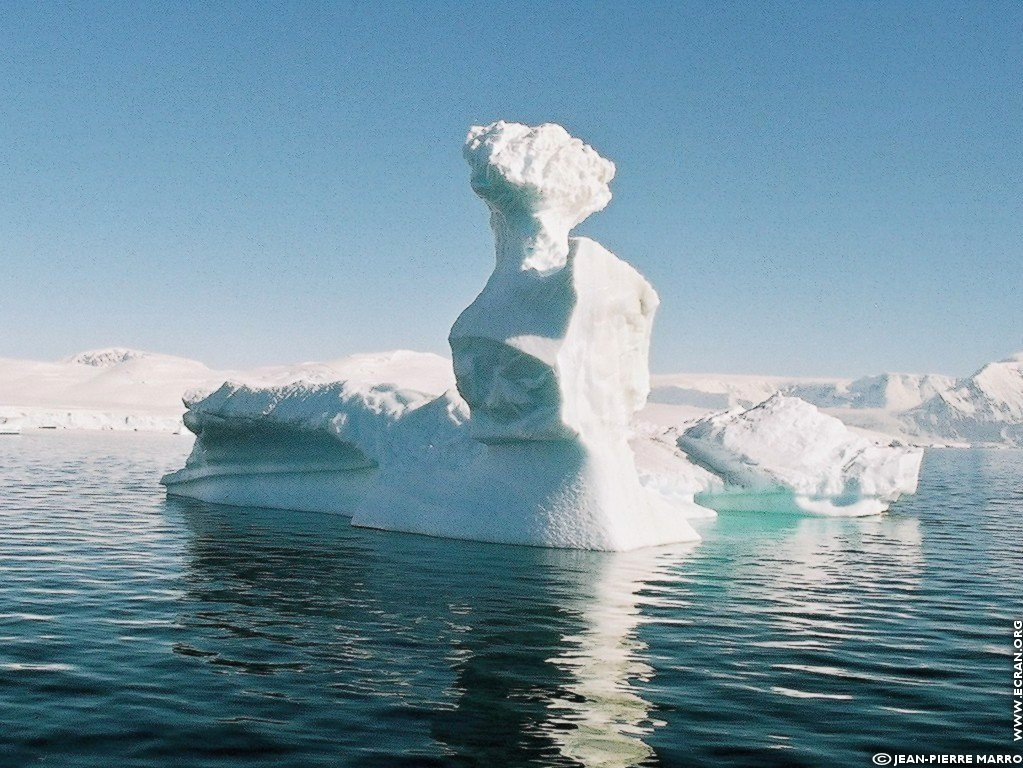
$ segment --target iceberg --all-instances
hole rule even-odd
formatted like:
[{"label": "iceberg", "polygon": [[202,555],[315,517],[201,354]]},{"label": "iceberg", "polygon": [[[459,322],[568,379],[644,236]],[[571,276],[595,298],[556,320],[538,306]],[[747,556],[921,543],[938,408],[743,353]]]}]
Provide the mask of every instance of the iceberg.
[{"label": "iceberg", "polygon": [[[788,383],[778,378],[683,376],[664,379],[661,402],[646,406],[651,387],[647,354],[659,295],[640,273],[594,240],[569,234],[575,226],[610,202],[615,165],[558,125],[528,126],[503,121],[471,128],[464,147],[472,188],[488,207],[495,246],[494,268],[482,291],[456,319],[448,336],[452,359],[401,351],[268,371],[185,396],[184,424],[197,438],[185,467],[162,478],[169,494],[228,504],[335,513],[350,516],[354,526],[508,544],[614,551],[699,540],[691,520],[715,516],[715,510],[750,509],[836,515],[873,515],[915,488],[922,453],[892,445],[877,445],[807,402],[776,392]],[[79,365],[128,365],[132,359],[113,353],[78,361]],[[848,391],[847,385],[823,379],[799,382],[815,391]],[[870,392],[892,388],[887,379],[863,387]],[[742,404],[708,417],[707,406]]]},{"label": "iceberg", "polygon": [[407,415],[398,426],[399,447],[381,466],[380,477],[352,514],[353,525],[491,542],[602,550],[627,550],[649,545],[696,540],[700,537],[686,520],[686,503],[672,504],[641,484],[629,442],[631,418],[644,406],[649,389],[648,348],[658,296],[639,272],[591,239],[568,236],[572,228],[608,204],[615,166],[556,124],[529,126],[501,121],[469,131],[464,154],[471,168],[471,186],[488,206],[495,239],[496,265],[483,290],[455,321],[449,336],[457,390]]},{"label": "iceberg", "polygon": [[608,204],[614,165],[557,125],[529,126],[500,122],[471,129],[465,146],[473,188],[490,208],[496,253],[495,269],[483,290],[455,322],[448,337],[453,356],[445,378],[427,364],[427,376],[411,377],[408,358],[330,369],[318,380],[249,384],[230,382],[208,396],[187,398],[184,422],[198,438],[184,469],[163,478],[169,493],[222,503],[348,513],[357,526],[494,542],[615,551],[699,539],[686,517],[706,515],[685,492],[668,499],[643,485],[629,444],[632,417],[644,405],[649,389],[648,348],[658,294],[634,268],[590,239],[569,237],[572,227]]},{"label": "iceberg", "polygon": [[778,393],[751,409],[734,409],[704,418],[684,431],[677,440],[679,445],[694,461],[722,479],[721,487],[712,486],[695,494],[695,501],[718,511],[753,511],[806,513],[837,516],[861,516],[881,513],[902,495],[915,493],[922,457],[922,450],[892,445],[877,445],[850,430],[838,419],[820,412],[817,407],[800,399]]}]

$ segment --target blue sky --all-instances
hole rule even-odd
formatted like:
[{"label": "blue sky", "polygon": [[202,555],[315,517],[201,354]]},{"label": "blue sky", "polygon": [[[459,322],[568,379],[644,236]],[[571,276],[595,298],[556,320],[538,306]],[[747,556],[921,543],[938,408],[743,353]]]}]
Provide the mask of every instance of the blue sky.
[{"label": "blue sky", "polygon": [[481,288],[493,264],[485,207],[472,195],[460,149],[468,125],[498,119],[561,123],[619,165],[611,206],[579,227],[647,274],[662,297],[651,358],[655,370],[854,375],[901,369],[962,374],[1023,347],[1023,6],[1015,3],[692,3],[430,3],[415,4],[13,4],[0,17],[0,356],[54,359],[85,348],[117,344],[194,357],[218,367],[336,358],[346,353],[404,347],[445,352],[449,324]]}]

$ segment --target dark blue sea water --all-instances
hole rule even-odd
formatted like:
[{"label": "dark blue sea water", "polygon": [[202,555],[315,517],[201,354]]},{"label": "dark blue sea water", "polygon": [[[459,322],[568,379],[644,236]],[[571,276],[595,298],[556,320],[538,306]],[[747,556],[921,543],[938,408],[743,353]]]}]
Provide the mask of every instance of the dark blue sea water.
[{"label": "dark blue sea water", "polygon": [[1011,621],[1022,617],[1023,451],[929,451],[919,493],[882,517],[854,521],[730,514],[703,526],[700,546],[615,555],[487,545],[351,529],[344,518],[211,506],[166,499],[156,481],[163,471],[180,466],[190,441],[173,436],[30,434],[0,440],[0,765],[76,766],[868,766],[873,753],[1014,753],[1011,741]]}]

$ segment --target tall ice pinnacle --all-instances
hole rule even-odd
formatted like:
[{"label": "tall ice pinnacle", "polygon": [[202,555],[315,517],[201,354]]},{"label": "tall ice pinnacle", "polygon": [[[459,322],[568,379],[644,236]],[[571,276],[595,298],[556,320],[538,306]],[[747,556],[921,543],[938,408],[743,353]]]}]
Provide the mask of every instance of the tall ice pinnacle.
[{"label": "tall ice pinnacle", "polygon": [[470,130],[466,145],[473,187],[490,208],[497,255],[496,269],[482,292],[456,321],[449,336],[459,390],[472,410],[471,430],[475,438],[487,443],[521,440],[570,439],[584,433],[623,432],[649,392],[648,354],[653,318],[659,302],[656,292],[636,270],[590,239],[568,237],[570,229],[609,202],[614,165],[555,124],[532,128],[512,123],[499,122]]},{"label": "tall ice pinnacle", "polygon": [[501,121],[469,130],[464,152],[471,168],[471,186],[490,208],[497,264],[484,289],[453,324],[449,338],[460,401],[451,393],[406,421],[422,434],[427,413],[447,420],[449,429],[431,429],[429,445],[404,452],[382,468],[379,481],[353,517],[353,524],[453,537],[545,546],[616,550],[698,539],[684,513],[640,485],[628,440],[630,420],[644,404],[649,390],[648,349],[658,294],[634,268],[592,240],[568,236],[573,227],[608,204],[615,165],[553,123],[534,127]]}]

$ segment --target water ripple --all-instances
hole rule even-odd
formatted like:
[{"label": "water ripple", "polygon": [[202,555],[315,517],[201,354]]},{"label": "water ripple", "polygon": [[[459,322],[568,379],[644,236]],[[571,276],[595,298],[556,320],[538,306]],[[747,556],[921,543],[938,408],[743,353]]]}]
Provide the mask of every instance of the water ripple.
[{"label": "water ripple", "polygon": [[618,555],[494,546],[350,529],[344,518],[218,507],[164,499],[154,479],[180,463],[188,447],[178,436],[52,434],[0,441],[0,765],[46,761],[59,766],[446,765],[579,766],[860,766],[875,752],[996,752],[1008,750],[1009,626],[1019,615],[1019,543],[1023,538],[1023,452],[930,451],[918,495],[877,519],[827,520],[738,514],[703,524],[701,545]]}]

